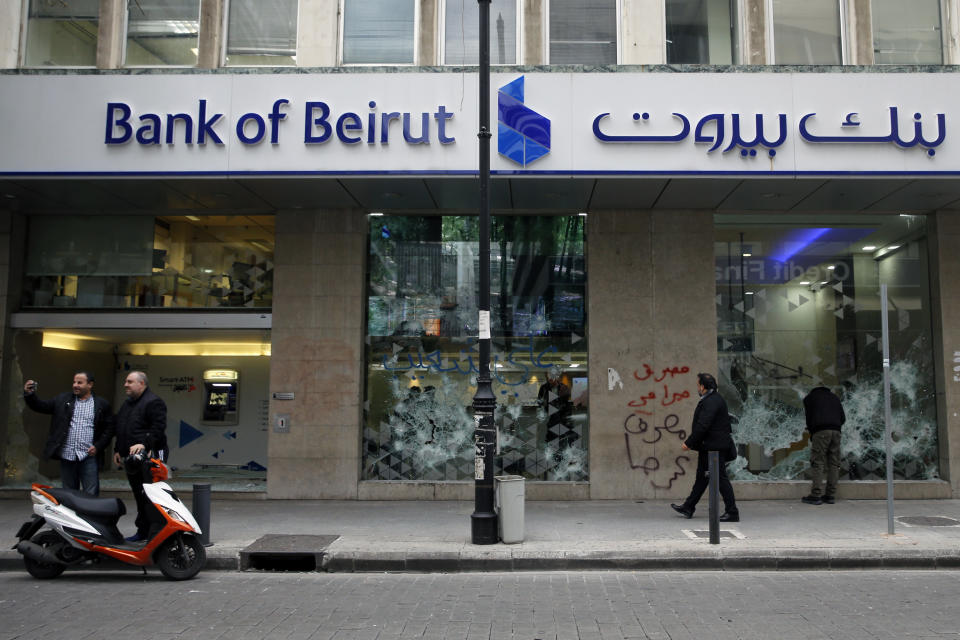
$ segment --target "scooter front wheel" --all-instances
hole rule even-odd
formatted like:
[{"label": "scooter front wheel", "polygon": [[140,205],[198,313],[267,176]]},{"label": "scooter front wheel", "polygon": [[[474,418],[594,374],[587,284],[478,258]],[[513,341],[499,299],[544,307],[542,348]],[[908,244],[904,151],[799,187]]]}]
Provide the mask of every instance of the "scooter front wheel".
[{"label": "scooter front wheel", "polygon": [[[46,563],[24,556],[24,562],[26,570],[35,578],[40,579],[52,579],[62,574],[66,567],[66,564],[54,563]],[[44,531],[37,534],[30,541],[46,549],[63,544],[63,540],[61,536],[55,532],[51,531]]]},{"label": "scooter front wheel", "polygon": [[156,563],[165,577],[172,580],[184,580],[192,578],[202,569],[206,559],[205,549],[197,537],[193,535],[183,534],[176,534],[163,543],[157,552]]}]

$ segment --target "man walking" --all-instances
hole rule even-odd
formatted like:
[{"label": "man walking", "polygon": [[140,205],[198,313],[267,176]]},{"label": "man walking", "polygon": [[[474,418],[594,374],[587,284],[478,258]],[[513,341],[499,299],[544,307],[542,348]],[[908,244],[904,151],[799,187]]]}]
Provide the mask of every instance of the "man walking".
[{"label": "man walking", "polygon": [[[138,454],[166,461],[168,453],[166,435],[166,406],[163,400],[149,389],[147,375],[140,371],[131,371],[125,379],[124,386],[127,399],[120,407],[117,414],[117,437],[113,462],[121,466],[125,457]],[[139,465],[133,466],[124,465],[129,483],[137,503],[136,534],[126,539],[131,542],[148,540],[152,521],[158,521],[159,514],[155,514],[152,505],[148,505],[143,487],[144,473]]]},{"label": "man walking", "polygon": [[[845,421],[845,414],[840,399],[826,387],[820,386],[811,390],[804,400],[805,417],[807,429],[810,433],[810,459],[812,482],[810,494],[801,498],[802,502],[813,505],[834,504],[839,476],[841,435],[841,428]],[[826,490],[822,487],[826,475]]]},{"label": "man walking", "polygon": [[719,518],[719,522],[739,522],[739,513],[735,500],[733,489],[726,472],[726,463],[737,458],[736,446],[732,438],[731,422],[726,402],[718,392],[716,379],[709,373],[699,373],[698,378],[698,388],[700,400],[694,412],[691,434],[682,445],[683,450],[698,450],[698,460],[695,480],[690,495],[681,505],[671,504],[672,508],[685,518],[692,518],[697,503],[708,486],[709,451],[718,451],[720,456],[719,475],[719,490],[724,503],[725,511]]},{"label": "man walking", "polygon": [[99,466],[96,454],[106,449],[114,435],[114,420],[110,405],[105,399],[93,394],[94,375],[87,371],[77,371],[73,377],[72,391],[59,394],[51,400],[42,400],[36,396],[37,383],[33,380],[27,380],[24,386],[24,401],[35,412],[51,415],[50,431],[44,450],[45,457],[60,460],[61,480],[63,487],[82,491],[93,496],[99,496]]}]

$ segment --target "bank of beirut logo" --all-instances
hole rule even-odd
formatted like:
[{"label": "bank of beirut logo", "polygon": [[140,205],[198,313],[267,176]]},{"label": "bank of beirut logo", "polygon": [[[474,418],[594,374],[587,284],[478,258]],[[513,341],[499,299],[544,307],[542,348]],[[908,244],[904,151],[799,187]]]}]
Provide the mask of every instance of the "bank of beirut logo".
[{"label": "bank of beirut logo", "polygon": [[525,167],[550,152],[551,136],[549,119],[524,105],[524,75],[498,89],[498,153]]}]

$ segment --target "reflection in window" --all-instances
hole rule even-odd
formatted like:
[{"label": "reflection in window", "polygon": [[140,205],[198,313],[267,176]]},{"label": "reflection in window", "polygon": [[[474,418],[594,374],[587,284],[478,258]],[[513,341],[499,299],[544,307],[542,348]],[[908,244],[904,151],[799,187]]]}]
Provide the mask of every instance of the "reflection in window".
[{"label": "reflection in window", "polygon": [[229,0],[229,11],[226,58],[226,64],[234,66],[253,66],[258,65],[277,66],[294,65],[296,60],[298,0]]},{"label": "reflection in window", "polygon": [[98,34],[99,0],[29,0],[26,45],[24,64],[28,67],[53,66],[95,66]]},{"label": "reflection in window", "polygon": [[736,58],[736,4],[730,0],[666,0],[666,29],[667,63],[672,64],[732,64]]},{"label": "reflection in window", "polygon": [[344,0],[342,58],[344,64],[414,64],[415,0]]},{"label": "reflection in window", "polygon": [[[477,349],[478,226],[476,217],[371,217],[368,280],[367,408],[363,433],[363,480],[468,480],[474,477],[472,400],[476,391]],[[522,475],[529,479],[572,481],[588,479],[587,347],[583,217],[495,217],[491,233],[491,312],[492,336],[491,373],[497,401],[496,421],[501,439],[496,472]]]},{"label": "reflection in window", "polygon": [[840,12],[839,0],[806,0],[802,3],[791,0],[773,0],[775,63],[779,65],[787,64],[810,65],[838,65],[843,63],[841,45]]},{"label": "reflection in window", "polygon": [[126,64],[133,66],[156,66],[169,65],[192,66],[197,64],[200,0],[138,0],[128,4]]},{"label": "reflection in window", "polygon": [[939,0],[917,0],[907,3],[897,0],[872,0],[872,12],[875,64],[941,64],[943,60],[942,54],[940,5]]},{"label": "reflection in window", "polygon": [[168,216],[154,219],[148,216],[35,216],[30,219],[23,301],[23,307],[135,308],[270,307],[272,303],[274,228],[272,216]]},{"label": "reflection in window", "polygon": [[872,480],[885,478],[882,347],[879,284],[886,283],[890,303],[889,326],[895,478],[913,480],[938,478],[939,468],[930,303],[924,219],[918,216],[879,216],[869,220],[807,219],[794,227],[716,216],[716,263],[719,381],[735,419],[734,436],[743,454],[731,468],[737,480],[803,480],[809,468],[809,450],[802,399],[814,386],[828,386],[842,398],[848,422],[842,427],[842,474],[852,480]]},{"label": "reflection in window", "polygon": [[549,4],[549,60],[551,64],[617,64],[617,29],[616,0],[552,0]]},{"label": "reflection in window", "polygon": [[[444,64],[464,64],[475,65],[479,63],[479,12],[476,1],[464,4],[461,0],[445,0]],[[490,46],[489,51],[491,64],[515,64],[517,44],[517,15],[516,0],[493,0],[490,5]]]}]

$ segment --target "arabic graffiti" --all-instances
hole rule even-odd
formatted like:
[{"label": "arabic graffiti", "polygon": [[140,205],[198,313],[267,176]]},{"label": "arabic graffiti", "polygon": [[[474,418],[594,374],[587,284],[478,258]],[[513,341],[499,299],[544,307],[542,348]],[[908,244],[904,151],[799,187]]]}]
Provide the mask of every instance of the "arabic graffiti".
[{"label": "arabic graffiti", "polygon": [[[710,144],[707,154],[720,149],[724,142],[729,142],[720,152],[725,154],[738,148],[742,157],[754,157],[758,155],[757,148],[765,149],[770,158],[775,158],[778,148],[786,142],[788,135],[788,116],[784,113],[776,114],[777,138],[768,138],[765,133],[765,114],[754,114],[754,132],[752,138],[744,134],[741,125],[741,114],[710,113],[699,118],[695,126],[691,126],[691,118],[676,111],[670,114],[682,124],[679,132],[671,134],[633,135],[606,133],[600,128],[606,118],[612,120],[611,112],[605,112],[596,116],[592,123],[592,131],[595,137],[602,142],[617,143],[674,143],[683,141],[689,136],[692,127],[695,144]],[[804,114],[798,122],[798,131],[801,139],[809,143],[838,143],[842,144],[863,143],[891,143],[902,149],[917,147],[924,148],[929,156],[935,156],[935,148],[944,142],[946,135],[945,113],[936,113],[937,135],[931,139],[924,137],[922,130],[922,113],[913,113],[913,137],[901,137],[899,110],[898,106],[889,106],[889,132],[885,135],[816,135],[810,132],[807,122],[816,116],[816,112]],[[842,131],[853,131],[861,125],[857,111],[846,114],[840,125]],[[648,112],[634,112],[631,117],[643,127],[650,123],[651,117]]]}]

